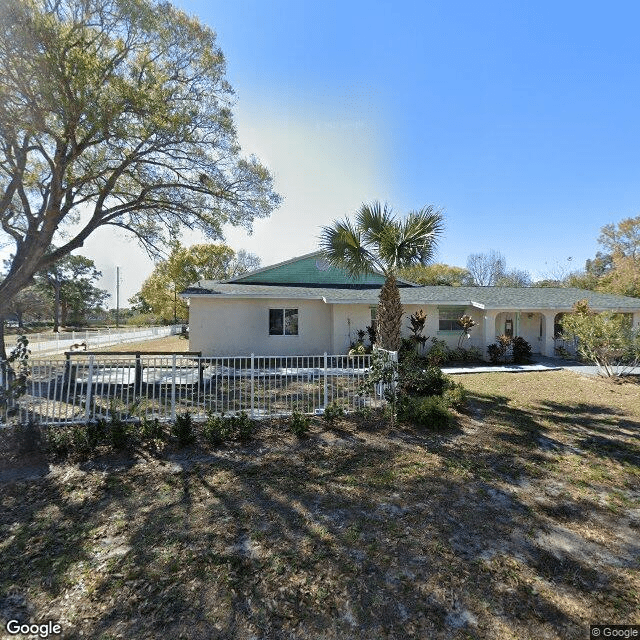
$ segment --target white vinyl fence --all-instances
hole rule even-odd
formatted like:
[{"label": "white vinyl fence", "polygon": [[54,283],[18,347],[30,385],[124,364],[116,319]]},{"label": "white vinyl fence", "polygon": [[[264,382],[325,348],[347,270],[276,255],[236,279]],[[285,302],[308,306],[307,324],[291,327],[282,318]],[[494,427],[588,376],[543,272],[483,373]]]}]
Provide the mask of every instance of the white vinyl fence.
[{"label": "white vinyl fence", "polygon": [[[236,414],[243,411],[254,418],[291,414],[295,410],[307,414],[321,413],[329,403],[336,402],[346,410],[381,406],[384,401],[384,389],[380,386],[368,393],[361,390],[370,370],[372,355],[264,356],[230,357],[201,357],[184,354],[164,356],[139,355],[122,357],[85,354],[72,353],[66,362],[31,359],[27,390],[14,408],[13,420],[46,424],[79,423],[117,415],[122,420],[154,419],[174,420],[177,414],[189,412],[195,420],[206,418],[207,414]],[[396,359],[396,352],[384,352],[388,358]]]},{"label": "white vinyl fence", "polygon": [[[26,334],[29,341],[28,349],[30,349],[32,356],[47,354],[61,353],[67,351],[74,345],[85,343],[88,350],[115,344],[126,343],[163,337],[180,333],[183,325],[172,325],[137,328],[127,328],[96,330],[77,331],[57,333],[44,333]],[[7,340],[7,352],[14,346]]]}]

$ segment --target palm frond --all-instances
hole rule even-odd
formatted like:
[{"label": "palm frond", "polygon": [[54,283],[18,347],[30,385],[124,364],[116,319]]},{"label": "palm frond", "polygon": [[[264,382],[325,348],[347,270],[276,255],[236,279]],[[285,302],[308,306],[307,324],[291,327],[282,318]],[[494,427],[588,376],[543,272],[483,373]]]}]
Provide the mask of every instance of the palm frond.
[{"label": "palm frond", "polygon": [[368,245],[373,244],[379,244],[383,236],[394,223],[394,219],[391,208],[385,203],[383,206],[378,200],[370,204],[363,204],[356,215],[356,225],[361,231],[365,241]]},{"label": "palm frond", "polygon": [[355,277],[363,274],[375,272],[377,260],[368,250],[363,242],[361,230],[346,218],[342,221],[335,221],[333,226],[323,227],[321,231],[320,246],[325,258],[331,265],[346,270],[350,276]]},{"label": "palm frond", "polygon": [[398,233],[396,267],[402,268],[418,262],[425,264],[432,260],[440,237],[444,229],[444,221],[442,211],[436,210],[430,205],[417,212],[410,212],[406,219],[398,225]]}]

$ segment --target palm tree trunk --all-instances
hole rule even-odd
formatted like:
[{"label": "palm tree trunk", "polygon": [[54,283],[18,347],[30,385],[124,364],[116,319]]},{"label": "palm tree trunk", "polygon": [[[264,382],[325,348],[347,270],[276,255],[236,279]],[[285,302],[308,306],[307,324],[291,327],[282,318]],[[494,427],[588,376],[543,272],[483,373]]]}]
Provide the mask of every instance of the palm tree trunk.
[{"label": "palm tree trunk", "polygon": [[377,315],[378,347],[395,352],[399,349],[401,341],[401,326],[403,311],[396,279],[394,275],[388,275],[383,286],[380,291]]}]

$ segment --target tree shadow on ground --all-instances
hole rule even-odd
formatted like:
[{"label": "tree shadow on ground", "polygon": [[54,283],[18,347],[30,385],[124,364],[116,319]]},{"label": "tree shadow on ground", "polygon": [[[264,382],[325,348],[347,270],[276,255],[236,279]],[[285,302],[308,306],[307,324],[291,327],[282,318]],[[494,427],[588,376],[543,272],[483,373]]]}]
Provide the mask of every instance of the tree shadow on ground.
[{"label": "tree shadow on ground", "polygon": [[[13,565],[2,568],[2,585],[42,603],[32,614],[36,620],[54,606],[73,614],[70,632],[96,638],[196,637],[201,638],[484,638],[583,638],[589,622],[578,614],[581,602],[608,619],[615,612],[593,597],[599,592],[618,603],[618,619],[631,610],[633,585],[616,564],[617,554],[596,543],[581,545],[569,528],[602,513],[602,506],[585,498],[549,495],[539,504],[523,497],[519,489],[531,481],[548,488],[560,477],[551,465],[570,449],[550,430],[547,418],[530,410],[506,406],[506,397],[473,394],[471,414],[485,421],[475,425],[465,418],[450,432],[431,434],[400,425],[390,428],[379,423],[322,432],[317,429],[304,442],[284,438],[275,444],[259,441],[243,448],[220,448],[200,457],[195,453],[112,467],[88,462],[69,474],[12,484],[3,495],[3,554]],[[536,449],[535,440],[546,436],[559,447]]]}]

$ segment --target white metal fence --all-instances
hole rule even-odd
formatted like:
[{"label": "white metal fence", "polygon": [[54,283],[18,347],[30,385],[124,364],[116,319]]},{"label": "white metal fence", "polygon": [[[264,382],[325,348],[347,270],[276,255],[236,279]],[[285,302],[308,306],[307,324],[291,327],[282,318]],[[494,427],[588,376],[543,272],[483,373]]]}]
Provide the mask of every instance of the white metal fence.
[{"label": "white metal fence", "polygon": [[[88,350],[115,344],[126,343],[163,337],[180,333],[183,325],[172,325],[137,328],[128,328],[76,331],[57,333],[41,333],[27,334],[30,352],[34,355],[61,353],[70,349],[73,345],[85,343]],[[13,346],[7,338],[6,342],[8,352]]]},{"label": "white metal fence", "polygon": [[[194,419],[204,419],[207,414],[236,414],[243,411],[254,418],[291,414],[295,410],[308,414],[321,413],[329,403],[336,402],[346,410],[382,406],[385,391],[381,386],[369,391],[362,390],[373,362],[370,355],[263,356],[231,357],[201,357],[179,354],[167,356],[101,356],[78,353],[61,362],[31,359],[27,390],[14,407],[14,420],[23,423],[62,424],[109,418],[113,414],[124,420],[154,419],[173,420],[177,414],[189,411]],[[395,352],[384,352],[388,358],[396,359]]]}]

